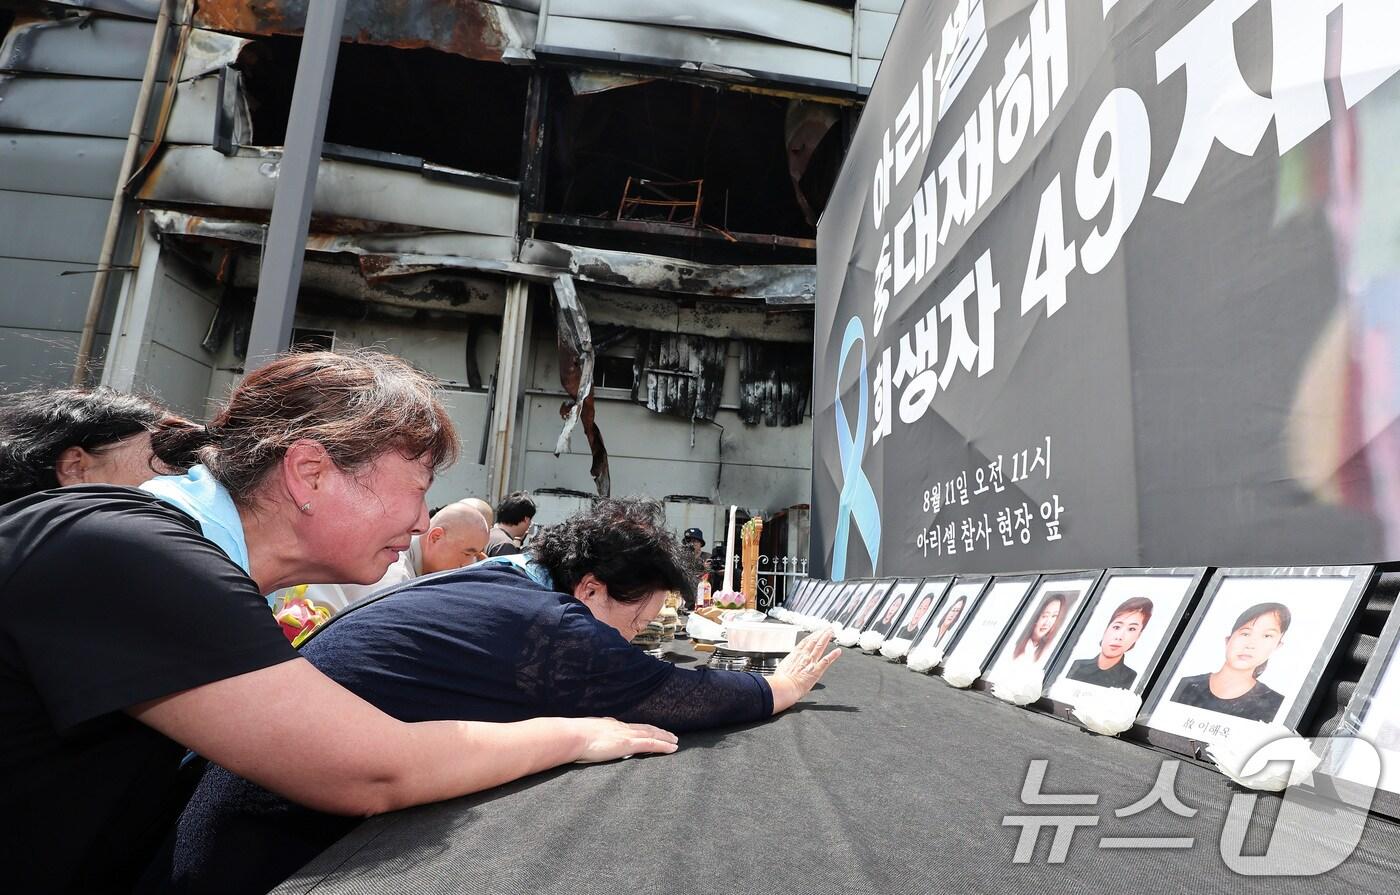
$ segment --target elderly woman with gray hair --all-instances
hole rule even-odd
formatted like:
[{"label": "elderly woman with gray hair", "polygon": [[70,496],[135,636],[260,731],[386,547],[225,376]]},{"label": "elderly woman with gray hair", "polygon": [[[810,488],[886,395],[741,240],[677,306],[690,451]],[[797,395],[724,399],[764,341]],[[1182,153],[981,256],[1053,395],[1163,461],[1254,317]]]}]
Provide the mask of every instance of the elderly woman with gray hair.
[{"label": "elderly woman with gray hair", "polygon": [[0,508],[0,813],[15,820],[1,862],[9,891],[130,891],[183,805],[181,759],[189,749],[298,803],[335,814],[362,816],[474,792],[569,762],[607,760],[634,753],[675,751],[675,736],[652,726],[586,718],[536,718],[516,723],[396,720],[325,676],[288,646],[261,595],[295,583],[376,581],[427,522],[425,492],[456,451],[455,433],[428,379],[397,359],[374,354],[302,353],[277,360],[246,377],[207,429],[154,433],[153,452],[189,452],[192,437],[205,442],[188,474],[155,479],[139,489],[101,485],[81,486],[23,497]]}]

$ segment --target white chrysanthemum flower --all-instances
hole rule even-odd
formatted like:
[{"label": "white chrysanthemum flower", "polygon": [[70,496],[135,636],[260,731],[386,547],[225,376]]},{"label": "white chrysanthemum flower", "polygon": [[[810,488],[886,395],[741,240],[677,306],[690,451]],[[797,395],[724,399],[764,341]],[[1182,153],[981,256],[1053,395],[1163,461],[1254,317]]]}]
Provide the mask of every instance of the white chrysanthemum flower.
[{"label": "white chrysanthemum flower", "polygon": [[1276,792],[1301,784],[1310,779],[1321,759],[1312,751],[1309,741],[1298,736],[1296,732],[1282,725],[1251,725],[1240,729],[1224,743],[1209,745],[1207,754],[1225,775],[1238,784],[1251,789]]},{"label": "white chrysanthemum flower", "polygon": [[1012,662],[991,680],[993,696],[1003,701],[1020,706],[1028,705],[1040,699],[1043,694],[1044,678],[1043,670],[1029,663]]},{"label": "white chrysanthemum flower", "polygon": [[942,662],[944,655],[943,649],[937,646],[927,645],[908,653],[907,664],[910,669],[922,673],[928,673]]},{"label": "white chrysanthemum flower", "polygon": [[965,658],[960,660],[955,659],[944,667],[942,675],[946,682],[955,688],[967,688],[981,676],[981,669],[975,661]]},{"label": "white chrysanthemum flower", "polygon": [[1102,735],[1116,736],[1132,728],[1142,707],[1141,697],[1124,688],[1086,688],[1086,694],[1080,697],[1071,714],[1086,728]]},{"label": "white chrysanthemum flower", "polygon": [[846,647],[853,647],[857,645],[860,635],[860,631],[853,627],[840,628],[835,638],[840,645]]},{"label": "white chrysanthemum flower", "polygon": [[904,639],[896,639],[885,640],[880,649],[880,654],[892,660],[897,660],[906,656],[911,646],[911,641]]},{"label": "white chrysanthemum flower", "polygon": [[872,653],[878,651],[885,641],[884,636],[876,631],[866,631],[861,634],[858,641],[859,647],[864,651]]}]

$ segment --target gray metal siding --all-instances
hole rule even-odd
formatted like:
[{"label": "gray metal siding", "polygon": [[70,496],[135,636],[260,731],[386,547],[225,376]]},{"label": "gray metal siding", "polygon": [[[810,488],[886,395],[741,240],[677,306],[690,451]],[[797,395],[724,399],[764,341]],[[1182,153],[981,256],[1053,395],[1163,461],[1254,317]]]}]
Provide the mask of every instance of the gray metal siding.
[{"label": "gray metal siding", "polygon": [[[65,384],[70,376],[92,281],[90,274],[59,276],[66,270],[90,271],[99,254],[118,166],[152,32],[150,23],[97,19],[38,23],[13,28],[0,53],[0,137],[0,387]],[[127,263],[129,241],[118,243],[117,263]],[[108,300],[105,316],[110,319],[116,301]],[[122,277],[113,277],[113,295]]]}]

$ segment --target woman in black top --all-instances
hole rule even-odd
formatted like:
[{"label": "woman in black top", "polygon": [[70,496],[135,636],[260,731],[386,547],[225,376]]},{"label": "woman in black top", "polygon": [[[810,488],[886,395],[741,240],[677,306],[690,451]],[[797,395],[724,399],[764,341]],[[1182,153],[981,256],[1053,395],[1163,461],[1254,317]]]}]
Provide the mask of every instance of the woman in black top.
[{"label": "woman in black top", "polygon": [[296,801],[331,813],[361,816],[480,790],[567,762],[675,749],[675,737],[653,727],[592,719],[539,719],[506,725],[443,721],[414,724],[395,720],[324,676],[289,647],[261,594],[306,582],[373,582],[426,525],[425,494],[436,470],[454,457],[456,437],[428,379],[391,356],[303,353],[277,360],[248,375],[207,429],[158,433],[155,454],[188,452],[193,435],[207,442],[190,474],[147,482],[143,490],[95,485],[30,495],[0,508],[0,814],[12,819],[0,862],[7,892],[128,891],[181,806],[178,770],[188,748]]},{"label": "woman in black top", "polygon": [[1172,696],[1171,701],[1255,721],[1268,723],[1274,720],[1283,702],[1283,696],[1258,680],[1275,650],[1280,646],[1291,623],[1291,611],[1281,603],[1271,602],[1252,606],[1240,615],[1226,641],[1226,654],[1221,668],[1216,672],[1183,678]]},{"label": "woman in black top", "polygon": [[1136,597],[1125,601],[1115,609],[1101,638],[1099,655],[1093,658],[1078,660],[1072,663],[1066,676],[1070,679],[1109,688],[1131,689],[1139,674],[1124,662],[1125,654],[1133,648],[1151,618],[1153,607],[1151,599]]},{"label": "woman in black top", "polygon": [[[754,722],[787,709],[810,690],[841,651],[820,656],[832,632],[810,635],[768,679],[756,673],[682,667],[647,655],[628,642],[659,612],[667,590],[686,588],[694,581],[693,554],[671,535],[659,502],[605,499],[535,537],[528,556],[493,558],[470,567],[421,578],[337,616],[304,644],[303,655],[319,670],[392,716],[412,721],[448,717],[511,722],[541,715],[601,715],[683,731]],[[357,821],[297,807],[222,767],[209,766],[179,822],[160,876],[165,888],[190,895],[264,893],[350,830]]]}]

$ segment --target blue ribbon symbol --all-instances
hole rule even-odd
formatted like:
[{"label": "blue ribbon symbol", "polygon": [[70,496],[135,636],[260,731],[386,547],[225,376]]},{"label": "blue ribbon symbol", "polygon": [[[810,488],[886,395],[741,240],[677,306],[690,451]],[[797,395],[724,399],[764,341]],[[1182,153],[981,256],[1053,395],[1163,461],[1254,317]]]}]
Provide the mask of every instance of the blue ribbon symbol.
[{"label": "blue ribbon symbol", "polygon": [[[862,320],[856,315],[848,322],[842,342],[836,383],[835,406],[837,422],[837,436],[843,479],[839,500],[838,520],[835,534],[832,567],[832,580],[844,580],[852,519],[859,531],[874,570],[878,560],[881,538],[881,518],[876,495],[862,467],[866,446],[869,409],[869,388],[866,346]],[[857,340],[860,344],[859,402],[855,430],[851,430],[841,399],[841,382],[847,360]]]}]

